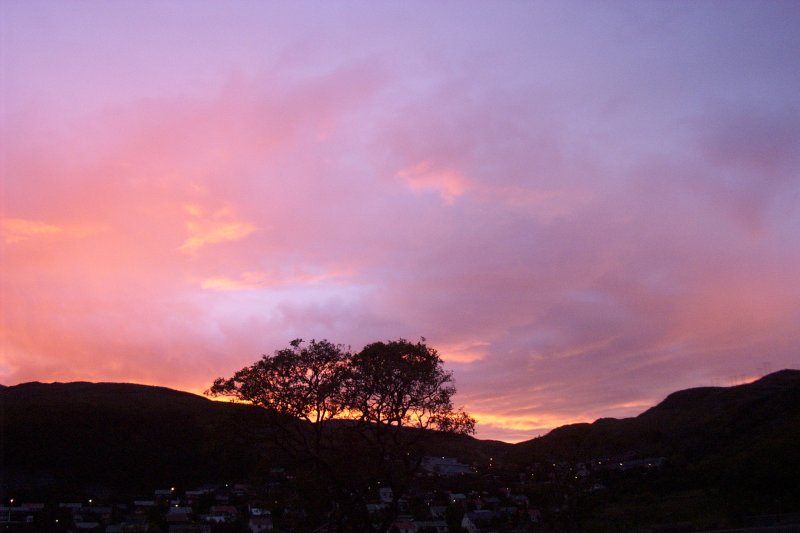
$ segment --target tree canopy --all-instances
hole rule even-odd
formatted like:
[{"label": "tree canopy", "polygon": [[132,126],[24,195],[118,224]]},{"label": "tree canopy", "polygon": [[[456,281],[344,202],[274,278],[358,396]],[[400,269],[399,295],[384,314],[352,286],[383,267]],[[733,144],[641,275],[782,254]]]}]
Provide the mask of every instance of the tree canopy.
[{"label": "tree canopy", "polygon": [[326,340],[305,342],[300,339],[293,340],[288,347],[275,352],[238,371],[231,378],[217,378],[207,393],[214,396],[227,396],[263,407],[275,414],[276,443],[314,468],[325,479],[338,506],[341,524],[345,530],[372,530],[373,522],[366,512],[367,493],[380,481],[393,489],[394,499],[380,526],[384,529],[396,513],[396,504],[412,477],[420,468],[426,438],[433,432],[474,434],[475,420],[461,409],[455,409],[452,400],[456,390],[451,372],[444,370],[442,360],[436,350],[426,345],[424,338],[415,343],[404,339],[371,343],[357,353]]},{"label": "tree canopy", "polygon": [[368,344],[360,353],[352,354],[344,346],[333,344],[326,340],[305,342],[295,338],[288,348],[281,349],[238,371],[230,378],[217,378],[207,393],[214,396],[230,396],[310,423],[320,423],[334,419],[346,419],[386,426],[417,428],[468,434],[474,432],[474,420],[463,411],[454,409],[452,399],[456,391],[451,372],[443,370],[443,363],[436,350],[427,346],[423,339],[415,344],[404,339]]}]

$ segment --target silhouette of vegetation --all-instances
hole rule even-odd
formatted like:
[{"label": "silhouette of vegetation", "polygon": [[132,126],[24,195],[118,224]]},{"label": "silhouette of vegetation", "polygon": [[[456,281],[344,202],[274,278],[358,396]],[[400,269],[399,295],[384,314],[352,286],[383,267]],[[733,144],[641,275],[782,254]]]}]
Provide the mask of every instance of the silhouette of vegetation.
[{"label": "silhouette of vegetation", "polygon": [[[274,442],[305,466],[308,483],[327,488],[329,501],[335,503],[329,515],[340,529],[356,531],[386,530],[397,515],[399,500],[420,468],[427,441],[432,431],[458,435],[473,434],[476,421],[466,413],[453,407],[452,398],[456,391],[451,373],[444,370],[442,361],[437,352],[425,344],[425,338],[415,344],[404,339],[369,344],[359,353],[352,354],[344,347],[324,340],[305,343],[297,338],[286,348],[264,356],[257,362],[236,372],[231,378],[217,378],[207,393],[214,396],[228,396],[266,408],[272,415]],[[367,510],[367,504],[379,487],[391,488],[391,501],[377,524]]]},{"label": "silhouette of vegetation", "polygon": [[[478,474],[461,477],[415,477],[413,491],[496,492],[502,486],[528,496],[531,508],[540,510],[543,530],[702,530],[800,523],[800,460],[796,449],[800,438],[800,370],[782,370],[749,384],[732,387],[692,389],[671,394],[662,403],[634,418],[565,426],[537,439],[513,445],[450,432],[413,430],[408,426],[397,432],[401,444],[412,444],[409,457],[424,455],[452,456],[476,468]],[[272,425],[276,420],[304,431],[297,436],[313,438],[315,423],[297,422],[297,418],[242,403],[216,402],[188,393],[144,385],[100,383],[30,383],[0,388],[0,496],[21,501],[129,501],[152,495],[155,488],[197,489],[203,485],[245,482],[260,487],[268,486],[276,469],[286,474],[278,495],[268,499],[275,520],[298,531],[311,531],[328,520],[337,520],[346,505],[356,506],[363,494],[378,502],[375,478],[388,485],[382,469],[401,474],[402,461],[386,462],[375,444],[375,430],[363,433],[358,425],[375,426],[344,412],[322,423],[325,442],[334,441],[321,455],[350,487],[368,487],[337,502],[337,511],[329,517],[312,511],[329,511],[334,491],[307,452],[283,452],[271,442],[282,432]],[[619,469],[613,463],[663,457],[662,467]],[[452,504],[445,519],[454,527],[469,508]],[[580,463],[590,471],[587,477],[578,477]],[[384,435],[390,452],[392,427]]]}]

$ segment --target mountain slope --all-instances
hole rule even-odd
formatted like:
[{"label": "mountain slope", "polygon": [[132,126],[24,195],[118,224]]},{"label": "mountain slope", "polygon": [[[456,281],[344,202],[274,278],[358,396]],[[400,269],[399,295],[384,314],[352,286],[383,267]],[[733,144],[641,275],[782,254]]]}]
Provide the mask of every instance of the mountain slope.
[{"label": "mountain slope", "polygon": [[[156,487],[185,486],[254,478],[267,467],[286,461],[266,445],[270,428],[266,411],[252,406],[214,401],[188,393],[157,387],[130,384],[80,383],[30,383],[0,388],[0,451],[2,455],[2,492],[28,492],[31,497],[86,494],[117,496],[140,494]],[[800,458],[800,370],[783,370],[747,385],[725,388],[700,388],[674,392],[658,405],[631,419],[601,419],[591,424],[577,424],[557,428],[546,435],[517,445],[437,434],[429,441],[429,453],[485,464],[493,456],[496,464],[520,469],[537,462],[574,462],[607,457],[664,457],[668,460],[667,476],[675,487],[716,487],[738,501],[766,501],[764,508],[779,509],[792,498],[800,502]]]},{"label": "mountain slope", "polygon": [[[70,383],[27,383],[0,390],[0,434],[2,438],[2,491],[28,491],[32,497],[47,494],[77,495],[82,493],[118,495],[132,495],[158,487],[187,486],[209,483],[258,479],[269,466],[286,466],[289,460],[277,449],[268,445],[271,426],[267,411],[254,406],[213,401],[197,395],[165,388],[131,384],[74,382]],[[481,461],[512,445],[491,441],[482,441],[466,436],[433,435],[428,444],[432,453],[456,456],[468,461]]]},{"label": "mountain slope", "polygon": [[3,444],[3,489],[8,490],[28,488],[35,493],[80,493],[91,485],[93,493],[146,490],[159,486],[182,485],[244,477],[266,453],[259,434],[265,423],[265,412],[255,407],[214,402],[199,396],[164,388],[130,384],[80,383],[27,383],[0,390],[0,428]]},{"label": "mountain slope", "polygon": [[659,475],[662,493],[654,500],[664,500],[667,496],[699,491],[698,506],[708,507],[708,501],[715,498],[727,513],[796,512],[800,511],[800,375],[798,370],[782,370],[749,384],[724,388],[708,387],[685,390],[670,394],[664,401],[636,417],[621,420],[601,419],[591,424],[577,424],[558,428],[544,436],[518,444],[509,455],[509,460],[519,465],[555,461],[577,462],[611,458],[616,459],[664,457],[667,465]]},{"label": "mountain slope", "polygon": [[600,419],[590,424],[576,424],[560,427],[541,437],[517,444],[513,453],[515,459],[524,461],[526,456],[543,461],[550,456],[563,460],[585,460],[598,457],[619,455],[628,452],[640,455],[683,455],[688,460],[695,460],[735,447],[747,447],[768,438],[782,440],[795,436],[800,428],[800,370],[782,370],[749,384],[725,388],[707,387],[684,390],[670,394],[664,401],[634,418],[620,419]]}]

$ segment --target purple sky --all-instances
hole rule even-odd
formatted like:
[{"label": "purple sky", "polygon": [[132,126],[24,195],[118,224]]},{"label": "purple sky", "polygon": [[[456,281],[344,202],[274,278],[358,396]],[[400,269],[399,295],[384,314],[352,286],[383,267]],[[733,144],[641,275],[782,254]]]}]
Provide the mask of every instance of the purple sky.
[{"label": "purple sky", "polygon": [[800,363],[800,2],[188,2],[42,2],[0,1],[0,296],[0,382],[8,385],[26,381],[134,381],[196,391],[300,337],[332,340],[359,349],[369,341],[423,336],[440,351],[460,388],[456,400],[479,419],[478,437],[519,441],[563,423],[637,414],[676,389],[709,384],[726,385]]}]

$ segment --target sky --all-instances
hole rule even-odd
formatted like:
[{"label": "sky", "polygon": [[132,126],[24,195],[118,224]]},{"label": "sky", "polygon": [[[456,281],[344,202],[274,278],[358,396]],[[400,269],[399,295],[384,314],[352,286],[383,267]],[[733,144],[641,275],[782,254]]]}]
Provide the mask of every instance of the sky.
[{"label": "sky", "polygon": [[0,15],[0,382],[101,381],[155,384],[200,393],[213,382],[298,339],[328,339],[358,349],[373,341],[423,337],[440,353],[459,388],[454,401],[478,418],[478,437],[520,442],[562,424],[636,415],[679,388],[738,383],[777,369],[800,367],[800,4],[794,1],[745,2],[557,1],[320,2],[194,1],[49,2],[2,0]]}]

